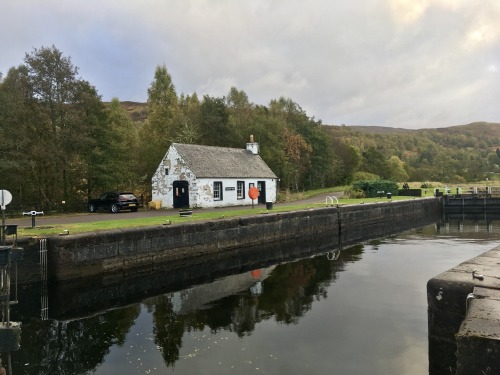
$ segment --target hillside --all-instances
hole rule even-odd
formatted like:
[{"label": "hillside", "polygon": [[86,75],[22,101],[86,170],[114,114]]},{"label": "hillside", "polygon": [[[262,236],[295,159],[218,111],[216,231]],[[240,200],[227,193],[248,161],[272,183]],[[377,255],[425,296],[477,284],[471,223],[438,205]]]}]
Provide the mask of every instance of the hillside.
[{"label": "hillside", "polygon": [[[500,138],[500,123],[476,122],[468,124],[441,128],[417,129],[410,129],[380,126],[358,125],[324,125],[324,128],[330,128],[338,130],[342,129],[365,134],[386,134],[409,133],[420,133],[425,134],[434,131],[445,134],[464,134],[465,136],[484,137],[495,137]],[[147,119],[147,103],[126,101],[121,102],[123,108],[134,122],[141,123]]]},{"label": "hillside", "polygon": [[409,132],[413,131],[412,129],[396,128],[391,127],[375,126],[352,125],[351,125],[347,127],[354,129],[352,130],[358,131],[363,133],[380,134],[394,133],[405,132]]},{"label": "hillside", "polygon": [[135,123],[139,123],[144,122],[147,118],[147,103],[134,102],[128,101],[125,101],[121,102],[122,106],[127,113],[130,117]]},{"label": "hillside", "polygon": [[366,134],[384,134],[407,133],[419,133],[424,134],[436,131],[445,134],[461,134],[478,137],[484,136],[489,137],[500,137],[500,123],[476,122],[468,124],[439,128],[413,129],[409,129],[378,126],[354,125],[344,126],[358,132]]},{"label": "hillside", "polygon": [[[399,181],[423,181],[434,180],[454,182],[473,181],[500,176],[500,123],[475,122],[468,124],[441,128],[419,129],[407,129],[390,127],[361,125],[353,126],[320,125],[319,127],[331,146],[325,153],[331,161],[320,168],[317,179],[325,178],[330,172],[331,177],[329,184],[349,183],[356,172],[366,172],[387,179],[393,179]],[[147,103],[124,101],[121,106],[139,128],[147,119]],[[267,126],[265,131],[260,133],[260,140],[263,151],[270,145],[266,139],[274,139],[281,135]],[[255,125],[259,125],[259,119],[249,118],[247,128],[255,130]],[[301,137],[311,142],[315,142],[314,138],[308,138],[306,127],[301,129]],[[271,166],[279,171],[279,163],[264,155]],[[230,141],[226,140],[219,145],[235,147]],[[264,123],[269,119],[263,117]],[[235,133],[232,138],[239,136]],[[307,159],[301,159],[308,163]]]}]

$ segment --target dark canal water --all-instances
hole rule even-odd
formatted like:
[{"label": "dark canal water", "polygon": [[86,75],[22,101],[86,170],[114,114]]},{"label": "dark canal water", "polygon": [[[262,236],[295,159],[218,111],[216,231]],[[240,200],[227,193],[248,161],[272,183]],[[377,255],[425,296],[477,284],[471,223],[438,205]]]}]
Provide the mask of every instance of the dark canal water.
[{"label": "dark canal water", "polygon": [[209,263],[185,268],[181,276],[169,271],[134,282],[102,280],[98,284],[50,286],[48,311],[41,312],[40,286],[24,287],[19,290],[19,305],[12,307],[12,319],[22,322],[21,348],[13,353],[1,353],[3,365],[9,363],[13,374],[224,374],[413,374],[428,374],[428,352],[426,284],[429,279],[500,244],[500,230],[492,223],[452,222],[448,225],[430,226],[405,232],[396,236],[335,251],[322,251],[313,256],[292,260],[276,256],[252,265],[246,261],[226,267],[231,270],[198,277],[194,273],[213,266]]}]

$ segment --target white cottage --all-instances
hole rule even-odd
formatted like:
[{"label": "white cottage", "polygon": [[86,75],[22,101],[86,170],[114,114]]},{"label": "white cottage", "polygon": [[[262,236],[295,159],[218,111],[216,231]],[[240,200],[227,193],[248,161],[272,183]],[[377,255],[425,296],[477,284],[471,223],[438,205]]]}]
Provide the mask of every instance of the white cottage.
[{"label": "white cottage", "polygon": [[[259,145],[253,141],[252,135],[246,149],[240,149],[176,143],[171,145],[152,178],[152,201],[161,201],[161,206],[165,208],[210,207],[217,207],[243,205],[249,205],[253,203],[276,202],[277,177],[259,155]],[[257,187],[259,191],[259,198],[253,202],[248,193],[250,187]]]}]

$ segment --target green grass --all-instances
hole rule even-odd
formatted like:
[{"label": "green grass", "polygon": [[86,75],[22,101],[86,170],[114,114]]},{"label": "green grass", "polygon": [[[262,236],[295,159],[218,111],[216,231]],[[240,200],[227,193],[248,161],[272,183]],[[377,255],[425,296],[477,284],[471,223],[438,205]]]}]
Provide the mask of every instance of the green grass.
[{"label": "green grass", "polygon": [[343,193],[350,187],[346,186],[340,186],[333,188],[328,188],[312,190],[301,192],[296,193],[292,193],[287,191],[278,193],[277,201],[280,203],[287,203],[309,198],[322,194],[333,193],[331,194],[338,193]]},{"label": "green grass", "polygon": [[[176,211],[168,210],[165,216],[144,218],[122,219],[84,223],[79,223],[55,225],[49,227],[23,228],[18,228],[18,236],[25,236],[32,237],[56,235],[62,234],[66,230],[71,234],[112,230],[117,230],[127,228],[135,228],[168,225],[178,225],[188,222],[192,222],[204,220],[222,220],[220,219],[256,215],[262,215],[273,213],[306,210],[321,208],[325,207],[325,202],[309,204],[296,204],[290,203],[279,205],[275,205],[272,210],[268,210],[259,205],[254,208],[248,208],[225,210],[222,208],[216,211],[193,210],[192,216],[188,217],[180,217]],[[337,201],[340,206],[344,205],[383,202],[389,202],[390,200],[382,198],[345,199],[341,198]],[[411,197],[402,197],[396,196],[391,199],[395,200],[414,199]],[[326,193],[322,191],[318,193],[309,196]],[[336,201],[334,205],[338,205]]]},{"label": "green grass", "polygon": [[[176,211],[171,210],[165,211],[166,215],[146,218],[122,219],[84,223],[79,223],[59,225],[54,225],[50,227],[24,228],[18,228],[18,236],[34,237],[56,235],[60,234],[67,230],[71,234],[129,228],[135,228],[153,226],[171,225],[178,225],[183,223],[204,220],[218,220],[226,218],[282,212],[297,211],[325,207],[325,202],[310,204],[302,204],[293,202],[323,194],[342,193],[350,188],[348,185],[339,187],[314,190],[298,193],[280,192],[278,196],[278,204],[274,206],[272,210],[268,211],[261,206],[257,206],[253,209],[248,207],[237,209],[226,210],[222,208],[216,211],[193,210],[193,216],[181,218]],[[445,186],[449,187],[453,193],[460,186],[464,191],[470,186],[477,186],[481,187],[488,186],[488,181],[476,183],[448,185],[437,182],[428,182],[428,188],[422,190],[424,198],[434,196],[434,189],[439,188],[442,192]],[[368,198],[351,199],[339,198],[337,203],[341,206],[346,205],[382,202],[388,202],[392,201],[384,197]],[[417,199],[412,197],[393,196],[391,200],[402,200]],[[410,188],[420,188],[421,183],[410,183]],[[493,185],[489,180],[489,186]],[[335,199],[333,205],[337,205]]]}]

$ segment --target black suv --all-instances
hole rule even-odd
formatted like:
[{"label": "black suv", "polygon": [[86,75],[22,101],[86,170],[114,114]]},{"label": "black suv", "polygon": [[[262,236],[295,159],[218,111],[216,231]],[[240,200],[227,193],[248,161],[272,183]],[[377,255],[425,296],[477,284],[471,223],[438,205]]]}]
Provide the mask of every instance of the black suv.
[{"label": "black suv", "polygon": [[88,203],[88,210],[91,212],[95,212],[98,210],[107,210],[113,213],[117,213],[122,210],[129,210],[133,212],[137,211],[139,207],[139,202],[137,197],[133,193],[129,192],[106,192],[96,199],[91,199]]}]

